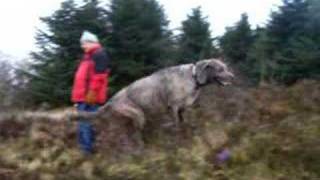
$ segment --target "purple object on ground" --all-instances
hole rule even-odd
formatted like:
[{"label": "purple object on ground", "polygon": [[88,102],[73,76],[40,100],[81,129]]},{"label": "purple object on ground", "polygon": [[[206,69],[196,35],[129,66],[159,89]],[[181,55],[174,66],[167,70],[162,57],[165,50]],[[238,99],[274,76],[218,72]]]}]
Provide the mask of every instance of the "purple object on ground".
[{"label": "purple object on ground", "polygon": [[225,162],[230,159],[231,155],[231,153],[229,149],[223,149],[223,150],[219,152],[216,156],[217,163],[221,164]]}]

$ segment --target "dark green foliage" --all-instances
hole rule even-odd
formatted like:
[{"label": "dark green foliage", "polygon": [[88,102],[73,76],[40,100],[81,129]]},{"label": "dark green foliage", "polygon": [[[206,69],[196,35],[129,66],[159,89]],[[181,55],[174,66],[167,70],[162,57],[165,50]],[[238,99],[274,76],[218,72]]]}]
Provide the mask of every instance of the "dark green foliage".
[{"label": "dark green foliage", "polygon": [[278,11],[272,13],[270,22],[268,24],[264,32],[255,43],[254,47],[251,52],[251,64],[256,68],[253,74],[256,77],[260,77],[260,81],[267,79],[285,83],[292,83],[299,79],[306,78],[319,78],[319,62],[320,56],[319,52],[320,48],[319,20],[316,20],[319,15],[320,4],[316,1],[310,0],[285,0],[282,6],[280,6]]},{"label": "dark green foliage", "polygon": [[320,34],[319,32],[320,24],[318,20],[320,16],[320,2],[313,0],[284,0],[282,4],[277,11],[272,12],[270,19],[266,27],[253,30],[250,29],[247,15],[243,14],[241,19],[235,26],[227,28],[225,33],[220,40],[220,46],[226,59],[239,69],[254,82],[275,81],[286,84],[290,84],[300,79],[309,78],[319,78],[320,40]]},{"label": "dark green foliage", "polygon": [[308,29],[305,29],[305,24],[308,20],[307,14],[308,10],[308,3],[303,0],[295,0],[291,1],[284,1],[284,5],[280,7],[278,12],[275,12],[271,15],[272,19],[269,23],[267,27],[267,35],[269,39],[269,46],[271,46],[271,52],[267,55],[270,57],[269,60],[273,61],[275,65],[272,69],[274,78],[280,81],[291,81],[304,76],[298,72],[299,67],[302,67],[300,63],[302,61],[306,61],[303,59],[297,59],[294,50],[294,46],[298,46],[298,39],[309,38],[305,36]]},{"label": "dark green foliage", "polygon": [[110,10],[108,18],[112,24],[112,29],[111,38],[109,42],[112,48],[113,62],[112,68],[114,80],[112,85],[117,90],[122,87],[141,77],[169,64],[175,64],[171,62],[169,57],[171,49],[170,31],[168,29],[168,23],[162,7],[154,0],[112,0],[111,3]]},{"label": "dark green foliage", "polygon": [[231,27],[227,27],[226,32],[223,37],[221,37],[220,41],[220,45],[225,56],[229,61],[235,64],[244,64],[247,58],[247,54],[252,44],[253,40],[253,33],[250,27],[247,14],[242,14],[241,17],[241,21],[237,22],[235,26]]},{"label": "dark green foliage", "polygon": [[206,17],[203,16],[202,12],[200,7],[193,9],[191,15],[188,15],[188,19],[182,22],[182,33],[178,39],[179,49],[179,58],[181,63],[195,62],[201,59],[209,58],[217,54],[217,50],[213,46],[213,39],[211,38],[210,25]]},{"label": "dark green foliage", "polygon": [[256,33],[256,39],[251,48],[250,48],[248,53],[245,73],[248,75],[251,80],[252,81],[256,83],[261,82],[261,83],[266,81],[271,80],[269,76],[273,66],[271,61],[268,61],[268,56],[270,53],[271,49],[268,45],[269,40],[265,29],[257,29],[255,35]]},{"label": "dark green foliage", "polygon": [[240,19],[235,25],[231,27],[227,27],[226,30],[225,34],[219,39],[219,43],[223,54],[226,60],[232,64],[232,65],[236,70],[237,71],[241,71],[244,75],[248,76],[251,72],[254,69],[250,69],[249,66],[248,57],[249,51],[253,44],[255,38],[255,34],[253,30],[252,31],[248,21],[248,17],[247,14],[242,14]]}]

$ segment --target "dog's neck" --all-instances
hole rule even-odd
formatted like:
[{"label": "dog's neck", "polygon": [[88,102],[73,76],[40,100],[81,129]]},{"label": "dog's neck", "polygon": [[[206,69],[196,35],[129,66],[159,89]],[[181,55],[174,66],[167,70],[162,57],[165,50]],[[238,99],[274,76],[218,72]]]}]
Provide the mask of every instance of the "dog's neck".
[{"label": "dog's neck", "polygon": [[208,84],[206,83],[202,84],[198,82],[197,77],[196,66],[194,63],[192,66],[192,76],[194,79],[196,85],[195,89],[198,89]]},{"label": "dog's neck", "polygon": [[196,65],[194,63],[192,66],[192,76],[195,77],[196,77]]}]

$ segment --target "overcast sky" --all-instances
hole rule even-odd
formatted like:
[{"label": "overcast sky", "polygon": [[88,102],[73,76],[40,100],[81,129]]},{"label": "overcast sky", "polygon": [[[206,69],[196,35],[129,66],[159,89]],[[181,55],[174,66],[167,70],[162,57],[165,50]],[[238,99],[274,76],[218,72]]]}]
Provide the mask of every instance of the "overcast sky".
[{"label": "overcast sky", "polygon": [[[187,14],[190,13],[191,9],[198,6],[202,7],[204,14],[208,16],[208,19],[211,24],[212,36],[222,35],[226,26],[231,26],[240,19],[240,14],[246,12],[249,16],[249,20],[254,28],[257,24],[262,25],[266,23],[272,9],[276,9],[277,6],[281,4],[281,0],[158,0],[163,6],[170,22],[170,28],[175,28],[179,27],[182,20],[186,19]],[[35,49],[35,41],[34,39],[36,28],[41,28],[39,17],[47,16],[51,14],[58,8],[63,0],[1,0],[0,5],[0,21],[1,25],[0,30],[0,51],[6,54],[19,58],[23,58],[28,56],[29,52]]]}]

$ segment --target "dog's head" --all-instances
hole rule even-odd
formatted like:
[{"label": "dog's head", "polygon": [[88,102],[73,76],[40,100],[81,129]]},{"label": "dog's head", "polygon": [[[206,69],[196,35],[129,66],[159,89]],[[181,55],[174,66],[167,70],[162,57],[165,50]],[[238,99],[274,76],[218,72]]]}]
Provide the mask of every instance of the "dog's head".
[{"label": "dog's head", "polygon": [[227,65],[220,60],[216,59],[210,59],[206,60],[203,60],[196,63],[196,72],[195,70],[196,78],[197,82],[202,85],[206,84],[215,83],[215,82],[219,84],[220,85],[226,85],[231,84],[232,80],[234,77],[233,73],[228,69]]}]

